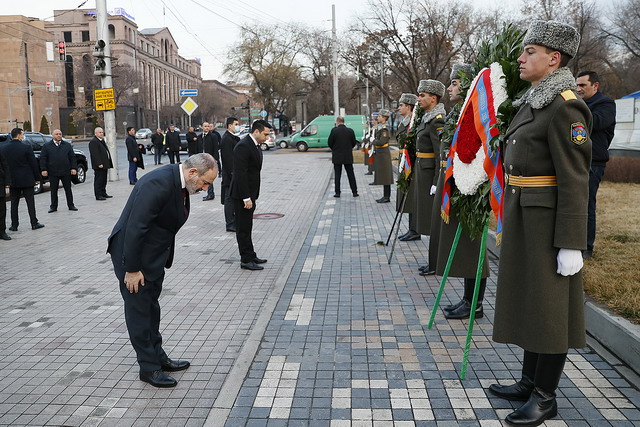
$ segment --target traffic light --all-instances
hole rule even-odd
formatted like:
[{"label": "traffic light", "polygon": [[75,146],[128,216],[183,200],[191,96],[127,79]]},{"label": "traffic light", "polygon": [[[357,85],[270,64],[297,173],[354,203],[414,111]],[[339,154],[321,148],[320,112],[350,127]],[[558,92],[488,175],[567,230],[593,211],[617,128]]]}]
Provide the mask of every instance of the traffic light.
[{"label": "traffic light", "polygon": [[107,76],[106,68],[105,53],[104,51],[106,44],[103,40],[98,40],[94,46],[94,50],[92,54],[93,56],[98,58],[96,62],[94,71],[94,75],[103,76]]},{"label": "traffic light", "polygon": [[65,42],[63,41],[59,41],[58,44],[59,59],[64,61],[66,59],[65,48]]},{"label": "traffic light", "polygon": [[50,92],[54,92],[55,90],[55,82],[53,81],[47,81],[46,84],[46,90]]}]

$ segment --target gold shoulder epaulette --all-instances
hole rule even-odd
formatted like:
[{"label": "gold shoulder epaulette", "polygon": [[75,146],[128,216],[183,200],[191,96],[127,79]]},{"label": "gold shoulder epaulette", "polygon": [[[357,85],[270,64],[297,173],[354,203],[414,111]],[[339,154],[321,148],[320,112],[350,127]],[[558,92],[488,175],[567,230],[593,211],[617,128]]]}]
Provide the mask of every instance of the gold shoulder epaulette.
[{"label": "gold shoulder epaulette", "polygon": [[443,118],[442,114],[438,114],[436,117],[436,119],[440,119]]},{"label": "gold shoulder epaulette", "polygon": [[573,91],[571,90],[568,90],[564,91],[560,94],[563,98],[565,101],[572,100],[576,100],[577,98]]}]

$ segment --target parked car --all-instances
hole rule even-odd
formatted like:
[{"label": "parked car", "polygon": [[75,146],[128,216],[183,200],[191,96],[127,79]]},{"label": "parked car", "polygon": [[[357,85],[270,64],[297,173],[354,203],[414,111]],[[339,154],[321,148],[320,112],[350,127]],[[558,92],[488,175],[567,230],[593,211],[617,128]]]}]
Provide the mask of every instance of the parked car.
[{"label": "parked car", "polygon": [[[328,147],[328,137],[335,124],[335,116],[318,116],[311,121],[301,132],[292,135],[291,141],[291,145],[296,146],[299,152],[306,151],[310,148],[317,148]],[[366,125],[366,116],[362,115],[347,115],[344,117],[346,126],[354,130],[356,138],[359,142],[364,136]]]},{"label": "parked car", "polygon": [[[24,132],[25,138],[22,143],[30,144],[34,152],[35,156],[39,162],[40,153],[43,145],[52,139],[52,135],[47,135],[37,132]],[[88,163],[86,155],[80,150],[74,148],[77,164],[77,174],[72,177],[72,183],[77,184],[84,183],[86,179],[86,175],[88,168]],[[34,192],[37,194],[43,192],[44,183],[48,182],[48,177],[41,177],[43,178],[34,188]],[[11,140],[10,134],[0,134],[0,142]]]},{"label": "parked car", "polygon": [[[186,133],[181,133],[179,134],[180,142],[180,151],[188,151],[188,143],[186,139]],[[146,146],[148,155],[149,154],[155,154],[155,149],[153,143],[148,143]],[[166,139],[165,137],[164,147],[163,154],[166,154]],[[200,136],[201,132],[195,132]]]},{"label": "parked car", "polygon": [[135,137],[137,139],[146,139],[150,138],[153,133],[150,128],[141,128],[136,132]]},{"label": "parked car", "polygon": [[[268,140],[260,144],[260,148],[262,151],[266,151],[276,146],[276,139],[275,135],[272,131]],[[250,132],[249,128],[244,128],[239,134],[235,135],[241,139],[245,137],[246,135],[250,133]]]},{"label": "parked car", "polygon": [[280,148],[288,148],[291,146],[291,142],[293,137],[299,133],[295,133],[287,136],[282,136],[277,138],[276,143]]}]

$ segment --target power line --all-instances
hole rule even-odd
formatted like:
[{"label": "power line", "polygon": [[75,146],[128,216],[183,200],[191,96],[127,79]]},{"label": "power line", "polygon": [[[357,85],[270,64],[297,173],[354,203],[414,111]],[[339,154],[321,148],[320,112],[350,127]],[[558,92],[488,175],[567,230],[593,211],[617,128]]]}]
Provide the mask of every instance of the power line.
[{"label": "power line", "polygon": [[56,15],[55,14],[49,17],[42,19],[45,20],[58,17],[76,10],[81,8],[83,6],[89,1],[87,0],[84,1],[74,9],[70,9],[62,12]]}]

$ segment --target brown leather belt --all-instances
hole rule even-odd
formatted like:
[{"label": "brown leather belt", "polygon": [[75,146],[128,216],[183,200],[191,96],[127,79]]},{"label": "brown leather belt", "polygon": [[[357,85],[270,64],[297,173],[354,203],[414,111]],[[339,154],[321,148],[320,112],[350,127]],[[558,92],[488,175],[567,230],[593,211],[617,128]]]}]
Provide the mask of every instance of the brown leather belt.
[{"label": "brown leather belt", "polygon": [[416,155],[417,158],[435,158],[435,153],[427,153],[417,152]]},{"label": "brown leather belt", "polygon": [[522,187],[553,187],[557,186],[557,180],[556,176],[516,176],[508,174],[505,174],[505,184],[513,186]]}]

